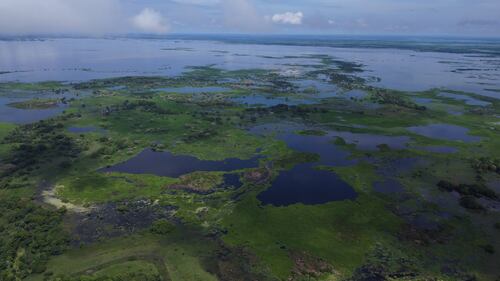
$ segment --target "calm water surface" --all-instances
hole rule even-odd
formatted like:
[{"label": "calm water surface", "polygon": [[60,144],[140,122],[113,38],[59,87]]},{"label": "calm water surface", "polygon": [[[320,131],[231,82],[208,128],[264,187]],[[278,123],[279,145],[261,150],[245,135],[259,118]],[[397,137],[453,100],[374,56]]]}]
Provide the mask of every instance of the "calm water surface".
[{"label": "calm water surface", "polygon": [[108,168],[101,169],[102,172],[118,172],[134,174],[151,174],[159,176],[173,177],[177,177],[197,171],[232,171],[249,168],[258,167],[258,156],[248,160],[244,160],[233,158],[226,159],[222,161],[213,161],[201,160],[195,157],[187,155],[176,155],[170,152],[156,152],[150,149],[146,149],[136,156],[124,162]]},{"label": "calm water surface", "polygon": [[[344,60],[363,64],[366,71],[361,76],[381,78],[370,84],[403,90],[424,90],[439,87],[472,92],[493,97],[500,97],[499,93],[487,89],[500,89],[500,58],[493,56],[489,57],[450,53],[421,52],[399,49],[344,48],[303,46],[281,46],[266,44],[234,44],[217,41],[204,40],[144,39],[77,39],[67,38],[57,39],[53,38],[33,41],[0,41],[0,72],[10,72],[0,75],[0,81],[77,81],[102,78],[136,75],[179,75],[191,66],[210,65],[228,70],[251,69],[257,68],[277,70],[284,75],[299,75],[313,69],[322,62],[310,55],[327,55]],[[297,82],[301,88],[313,86],[321,92],[331,92],[329,85],[323,81],[305,81]]]},{"label": "calm water surface", "polygon": [[410,127],[408,130],[414,133],[431,138],[447,140],[455,141],[474,142],[480,141],[482,137],[469,135],[469,129],[460,126],[447,124],[430,124],[430,125]]}]

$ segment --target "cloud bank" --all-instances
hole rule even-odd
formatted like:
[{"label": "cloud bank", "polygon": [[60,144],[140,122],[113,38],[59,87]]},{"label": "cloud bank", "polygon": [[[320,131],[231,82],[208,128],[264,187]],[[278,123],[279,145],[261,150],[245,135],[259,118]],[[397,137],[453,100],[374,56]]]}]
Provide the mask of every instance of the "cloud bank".
[{"label": "cloud bank", "polygon": [[95,34],[118,33],[126,31],[126,27],[119,0],[87,0],[83,1],[77,0],[0,0],[0,34],[12,34],[16,35],[37,34],[56,34],[64,33],[73,34]]},{"label": "cloud bank", "polygon": [[301,12],[292,13],[294,12],[285,12],[287,13],[279,14],[274,14],[271,19],[274,23],[278,23],[296,25],[301,25],[304,14]]},{"label": "cloud bank", "polygon": [[209,32],[258,33],[256,32],[283,33],[360,34],[417,34],[438,35],[443,34],[454,35],[495,36],[500,37],[500,21],[498,15],[500,8],[500,0],[483,0],[479,1],[461,0],[421,0],[417,1],[387,0],[239,0],[0,0],[0,35],[43,35],[54,34],[87,35],[124,34],[134,32],[163,34],[170,31],[181,33],[186,32],[198,33]]},{"label": "cloud bank", "polygon": [[167,22],[160,13],[154,10],[149,8],[145,8],[144,10],[137,15],[133,17],[132,21],[135,27],[141,31],[148,33],[163,34],[167,33],[169,29]]}]

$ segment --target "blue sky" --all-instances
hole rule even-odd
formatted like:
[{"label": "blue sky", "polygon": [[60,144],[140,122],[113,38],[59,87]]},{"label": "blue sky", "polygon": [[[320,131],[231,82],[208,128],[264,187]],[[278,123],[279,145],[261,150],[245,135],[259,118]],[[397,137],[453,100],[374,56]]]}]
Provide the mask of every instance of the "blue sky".
[{"label": "blue sky", "polygon": [[0,0],[0,35],[53,34],[101,35],[114,34],[141,33],[165,34],[172,33],[273,33],[298,34],[369,34],[446,35],[489,36],[500,37],[500,0],[306,0],[66,0]]}]

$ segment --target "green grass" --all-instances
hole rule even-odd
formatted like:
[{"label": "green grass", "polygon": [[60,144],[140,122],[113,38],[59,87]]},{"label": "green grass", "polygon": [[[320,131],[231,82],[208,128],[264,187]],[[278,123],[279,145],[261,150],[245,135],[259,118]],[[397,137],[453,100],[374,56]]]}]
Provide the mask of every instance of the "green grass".
[{"label": "green grass", "polygon": [[169,185],[176,182],[178,180],[165,177],[160,177],[152,175],[138,175],[114,173],[106,174],[98,172],[93,172],[69,176],[57,183],[57,195],[70,202],[83,204],[88,203],[100,203],[124,200],[138,198],[157,198],[161,193]]},{"label": "green grass", "polygon": [[386,210],[383,202],[375,197],[369,196],[365,193],[375,178],[363,176],[366,171],[370,171],[368,166],[361,165],[356,169],[350,167],[351,171],[345,170],[340,174],[360,192],[359,197],[354,201],[349,200],[314,206],[298,204],[286,207],[261,206],[252,192],[236,206],[231,214],[222,223],[228,228],[228,234],[224,237],[225,241],[232,245],[243,245],[253,250],[272,271],[276,276],[283,280],[289,276],[293,265],[289,255],[289,251],[304,251],[314,256],[320,257],[330,262],[342,275],[347,276],[358,266],[363,262],[365,256],[376,243],[385,243],[392,240],[388,233],[396,231],[400,223],[399,219]]},{"label": "green grass", "polygon": [[[248,111],[242,106],[227,103],[224,99],[247,92],[243,90],[207,95],[182,95],[148,91],[165,86],[193,86],[214,85],[215,79],[236,78],[275,83],[262,89],[266,93],[281,95],[278,84],[287,84],[290,79],[282,78],[263,70],[252,70],[228,72],[210,67],[197,67],[179,78],[143,77],[107,79],[83,83],[80,87],[97,90],[94,94],[71,103],[65,114],[45,122],[54,126],[41,140],[31,134],[20,135],[18,142],[0,146],[0,158],[8,155],[14,147],[25,142],[38,150],[43,143],[48,151],[29,154],[38,163],[7,177],[18,189],[0,190],[0,195],[7,200],[21,197],[30,201],[40,178],[57,185],[57,195],[64,200],[79,204],[101,204],[145,198],[158,201],[162,205],[175,206],[176,231],[160,236],[144,232],[72,249],[50,260],[47,271],[56,275],[77,275],[86,272],[99,276],[115,276],[122,273],[147,272],[162,274],[167,273],[172,280],[217,280],[213,274],[214,264],[223,260],[214,253],[230,248],[246,250],[260,272],[265,272],[281,280],[287,280],[294,269],[293,253],[302,252],[329,262],[339,274],[339,278],[348,278],[357,269],[368,262],[375,248],[381,246],[393,254],[391,263],[404,256],[412,259],[416,271],[430,277],[449,280],[440,273],[440,267],[452,258],[460,268],[488,280],[498,272],[494,265],[499,253],[489,256],[480,248],[488,243],[500,248],[492,226],[496,220],[493,214],[476,214],[460,209],[454,197],[438,190],[434,184],[441,179],[452,179],[467,182],[477,182],[475,171],[470,167],[470,160],[482,156],[494,156],[500,148],[498,119],[491,114],[479,114],[462,102],[437,97],[439,88],[419,93],[398,92],[406,102],[413,96],[433,98],[437,100],[426,111],[388,104],[379,108],[365,107],[366,103],[332,98],[315,105],[306,105],[281,112]],[[222,172],[199,172],[177,179],[156,176],[98,172],[99,168],[125,161],[147,148],[153,147],[208,160],[235,158],[248,159],[260,154],[260,168],[267,167],[273,176],[297,163],[315,161],[315,156],[294,151],[273,136],[261,137],[250,134],[244,129],[253,125],[284,121],[295,122],[307,127],[298,134],[321,136],[332,130],[410,137],[408,150],[360,151],[353,145],[342,146],[360,163],[346,167],[321,167],[337,174],[358,192],[357,199],[310,206],[299,204],[286,207],[262,206],[255,196],[268,186],[255,186],[247,182],[238,190],[214,188],[222,182]],[[398,238],[406,219],[393,210],[408,209],[414,215],[445,210],[454,215],[440,224],[451,234],[446,243],[423,246]],[[361,159],[373,160],[379,165],[385,165],[392,159],[421,157],[427,161],[423,167],[393,176],[403,184],[406,192],[404,200],[396,196],[376,194],[372,183],[382,179],[373,166]],[[469,128],[471,134],[483,137],[480,143],[455,142],[422,137],[407,131],[407,127],[432,123],[453,124]],[[27,91],[49,90],[64,87],[57,83],[37,84],[1,84],[0,88]],[[421,151],[419,146],[444,145],[458,148],[457,154],[437,154]],[[70,126],[93,126],[105,129],[107,133],[71,134],[65,130]],[[167,189],[168,185],[181,183],[211,193],[198,194],[191,191]],[[0,124],[0,140],[12,132],[17,126],[10,124]],[[59,135],[68,137],[71,147],[63,151],[56,143]],[[355,71],[355,65],[346,65],[326,59],[325,66],[333,65]],[[104,88],[116,85],[126,85],[127,89],[115,91]],[[456,116],[446,113],[450,109],[464,111],[464,115]],[[378,89],[353,83],[369,92]],[[451,202],[448,206],[439,205],[435,199]],[[491,112],[498,112],[498,102],[493,102]],[[28,127],[19,127],[22,131],[39,132]],[[219,238],[223,241],[208,240],[205,235]],[[62,155],[73,151],[78,151],[77,156]],[[500,179],[494,175],[486,175],[489,180]],[[44,276],[36,275],[31,280],[42,280]]]},{"label": "green grass", "polygon": [[[137,272],[155,270],[161,274],[167,274],[171,281],[195,280],[217,280],[214,276],[204,269],[202,260],[210,257],[213,245],[189,232],[178,230],[170,234],[161,236],[144,233],[122,238],[118,238],[72,250],[54,258],[49,262],[47,272],[51,272],[53,276],[68,275],[78,275],[92,272],[97,275],[111,275],[117,273]],[[27,280],[35,281],[44,279],[42,275],[36,275]]]}]

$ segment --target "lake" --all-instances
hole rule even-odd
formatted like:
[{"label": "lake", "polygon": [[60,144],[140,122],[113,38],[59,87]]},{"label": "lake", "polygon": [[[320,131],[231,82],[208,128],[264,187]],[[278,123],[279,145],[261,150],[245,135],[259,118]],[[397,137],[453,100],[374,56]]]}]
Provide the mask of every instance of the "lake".
[{"label": "lake", "polygon": [[[442,87],[453,90],[470,91],[479,94],[498,98],[500,93],[493,89],[500,89],[500,81],[494,78],[500,76],[500,58],[496,56],[473,56],[467,53],[425,52],[409,49],[404,45],[393,44],[388,48],[363,48],[363,44],[342,48],[336,47],[336,39],[326,37],[322,42],[329,41],[331,46],[314,46],[314,41],[304,43],[305,46],[295,45],[274,45],[264,39],[239,42],[226,38],[198,37],[194,35],[180,38],[167,37],[151,39],[145,38],[110,38],[104,39],[82,38],[42,38],[38,40],[0,40],[0,74],[0,81],[22,81],[27,82],[52,80],[63,81],[78,81],[101,78],[128,76],[139,76],[178,75],[194,66],[210,65],[227,70],[252,69],[258,68],[276,70],[283,74],[300,74],[313,69],[322,62],[313,55],[328,55],[339,59],[362,64],[365,71],[360,76],[380,78],[369,83],[373,85],[411,91]],[[306,81],[297,81],[302,90],[312,85],[321,92],[334,93],[336,88],[329,86],[322,81]]]},{"label": "lake", "polygon": [[[259,158],[255,157],[251,159],[244,160],[233,158],[226,159],[221,161],[215,161],[201,160],[193,156],[185,155],[177,155],[170,152],[157,152],[150,149],[145,149],[136,156],[122,163],[109,167],[104,168],[99,171],[104,172],[117,172],[133,174],[150,174],[159,176],[174,177],[174,178],[197,171],[232,171],[249,168],[257,167]],[[236,180],[231,177],[231,183],[236,185]]]}]

